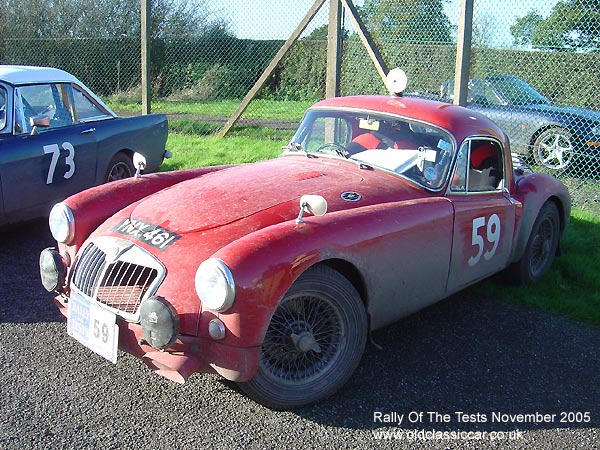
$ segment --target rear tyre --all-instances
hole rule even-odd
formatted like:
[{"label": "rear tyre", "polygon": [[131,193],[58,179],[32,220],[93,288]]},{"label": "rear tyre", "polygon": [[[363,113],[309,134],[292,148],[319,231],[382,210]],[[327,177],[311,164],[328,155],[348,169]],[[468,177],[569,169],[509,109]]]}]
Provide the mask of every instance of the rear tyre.
[{"label": "rear tyre", "polygon": [[106,182],[109,182],[123,179],[131,177],[135,174],[135,170],[133,164],[132,159],[123,153],[117,153],[113,158],[109,164],[107,173],[106,178]]},{"label": "rear tyre", "polygon": [[252,399],[272,409],[290,409],[314,403],[329,397],[344,385],[358,366],[365,347],[367,336],[367,318],[365,308],[357,291],[345,277],[327,266],[315,266],[307,271],[294,283],[281,301],[274,313],[264,339],[257,374],[252,380],[238,385]]},{"label": "rear tyre", "polygon": [[537,164],[544,169],[553,172],[561,172],[565,170],[572,164],[574,157],[574,151],[571,134],[567,129],[557,127],[544,130],[537,138],[533,146],[533,156]]},{"label": "rear tyre", "polygon": [[511,281],[520,284],[530,284],[539,281],[553,263],[556,253],[559,241],[560,231],[560,217],[558,209],[555,203],[548,201],[543,205],[533,226],[523,257],[509,268],[508,273]]}]

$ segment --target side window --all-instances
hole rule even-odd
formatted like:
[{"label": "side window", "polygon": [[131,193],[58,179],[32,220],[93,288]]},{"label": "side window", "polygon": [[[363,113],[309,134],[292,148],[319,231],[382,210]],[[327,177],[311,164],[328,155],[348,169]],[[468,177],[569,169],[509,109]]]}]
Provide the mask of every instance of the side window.
[{"label": "side window", "polygon": [[479,192],[487,192],[499,190],[503,188],[504,169],[503,166],[502,151],[500,145],[495,141],[484,139],[473,139],[465,142],[461,147],[459,152],[455,174],[452,181],[451,190],[455,192],[466,192],[470,193]]},{"label": "side window", "polygon": [[2,87],[0,87],[0,132],[2,132],[6,126],[7,114],[7,102],[8,98],[6,90]]},{"label": "side window", "polygon": [[74,106],[76,114],[76,118],[79,122],[88,120],[93,118],[94,119],[110,116],[94,102],[82,91],[77,86],[73,86],[73,90]]},{"label": "side window", "polygon": [[71,90],[69,84],[40,84],[38,85],[23,86],[18,89],[18,100],[15,104],[15,115],[17,123],[15,128],[22,133],[30,133],[32,126],[32,119],[36,118],[45,117],[49,118],[49,128],[56,128],[70,125],[74,123],[73,115],[69,107],[71,103],[69,98]]},{"label": "side window", "polygon": [[481,79],[475,78],[470,80],[468,86],[468,102],[482,106],[497,106],[502,105],[502,103],[489,84]]},{"label": "side window", "polygon": [[470,147],[470,141],[465,141],[460,148],[457,156],[457,160],[455,172],[452,181],[451,186],[451,190],[455,192],[466,192],[467,182],[467,164],[469,155]]}]

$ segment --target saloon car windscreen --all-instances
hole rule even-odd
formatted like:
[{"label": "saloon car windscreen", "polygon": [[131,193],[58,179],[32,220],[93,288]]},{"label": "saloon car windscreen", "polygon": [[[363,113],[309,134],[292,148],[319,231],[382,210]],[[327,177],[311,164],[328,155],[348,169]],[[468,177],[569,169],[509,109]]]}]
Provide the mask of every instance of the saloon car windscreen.
[{"label": "saloon car windscreen", "polygon": [[301,150],[316,156],[326,156],[341,157],[361,162],[370,166],[393,172],[430,189],[438,189],[442,187],[448,171],[453,150],[453,142],[446,132],[425,123],[410,122],[397,117],[351,112],[329,111],[311,111],[305,117],[292,140],[290,151]]}]

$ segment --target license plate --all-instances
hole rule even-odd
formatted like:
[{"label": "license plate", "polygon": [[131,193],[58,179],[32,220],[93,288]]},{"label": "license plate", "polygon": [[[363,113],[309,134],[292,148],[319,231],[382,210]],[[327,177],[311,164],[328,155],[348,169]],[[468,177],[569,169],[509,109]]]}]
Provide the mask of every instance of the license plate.
[{"label": "license plate", "polygon": [[117,354],[119,330],[115,314],[105,309],[73,292],[68,303],[67,333],[94,352],[116,364],[117,360]]}]

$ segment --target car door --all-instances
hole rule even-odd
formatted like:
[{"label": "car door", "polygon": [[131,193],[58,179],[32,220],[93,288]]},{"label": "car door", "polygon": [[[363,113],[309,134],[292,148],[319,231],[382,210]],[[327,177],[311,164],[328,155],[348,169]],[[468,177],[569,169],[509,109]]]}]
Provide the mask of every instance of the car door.
[{"label": "car door", "polygon": [[87,123],[75,124],[72,102],[72,89],[70,84],[51,83],[22,86],[14,89],[13,114],[14,118],[13,135],[9,142],[5,141],[0,149],[0,175],[4,200],[5,214],[13,220],[25,219],[39,214],[57,201],[93,185],[95,180],[97,147],[93,125]]},{"label": "car door", "polygon": [[511,254],[515,222],[515,205],[505,189],[505,171],[503,149],[499,142],[485,138],[473,138],[465,141],[459,151],[454,175],[449,190],[448,197],[453,204],[455,216],[451,259],[447,290],[448,294],[455,292],[506,267]]}]

